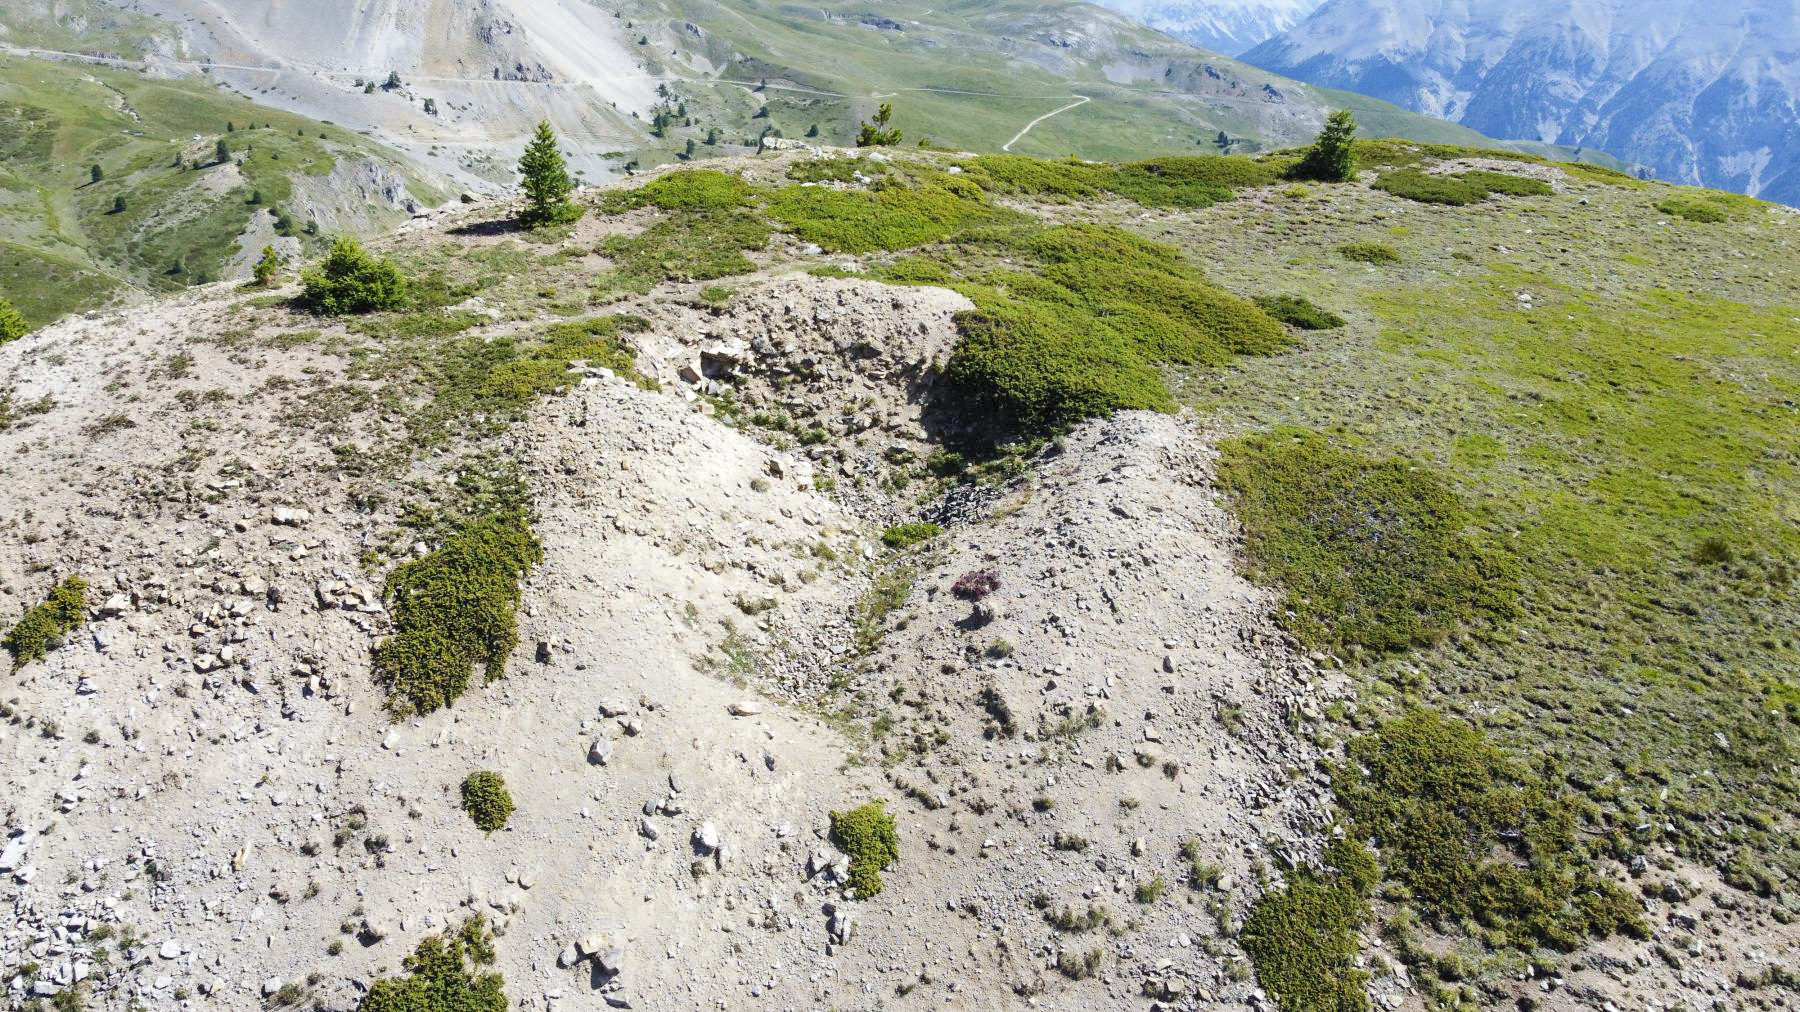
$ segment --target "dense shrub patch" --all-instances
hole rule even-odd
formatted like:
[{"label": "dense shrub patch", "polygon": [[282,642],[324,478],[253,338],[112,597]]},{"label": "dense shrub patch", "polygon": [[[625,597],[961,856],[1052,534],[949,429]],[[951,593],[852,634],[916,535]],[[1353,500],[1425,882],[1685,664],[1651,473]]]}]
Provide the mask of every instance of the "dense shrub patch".
[{"label": "dense shrub patch", "polygon": [[603,200],[601,209],[607,213],[616,213],[646,206],[669,210],[726,210],[748,206],[753,202],[756,191],[739,176],[708,169],[687,169],[669,173],[635,189],[608,193]]},{"label": "dense shrub patch", "polygon": [[889,182],[868,190],[838,190],[819,187],[789,186],[775,192],[769,203],[769,214],[787,230],[806,241],[833,252],[859,253],[906,249],[951,238],[978,226],[1023,220],[1022,216],[989,205],[974,184],[947,174],[912,186]]},{"label": "dense shrub patch", "polygon": [[1385,173],[1376,180],[1374,187],[1404,198],[1420,202],[1459,206],[1477,203],[1496,193],[1521,196],[1545,196],[1555,192],[1549,183],[1532,178],[1485,170],[1476,170],[1455,174],[1430,174],[1415,168],[1406,168]]},{"label": "dense shrub patch", "polygon": [[375,650],[376,675],[388,691],[388,707],[397,715],[430,712],[454,702],[467,687],[476,665],[482,665],[488,679],[501,677],[507,656],[517,642],[515,613],[521,596],[518,581],[541,559],[542,550],[522,512],[495,514],[469,523],[430,554],[398,566],[388,578],[386,592],[393,614],[395,634]]},{"label": "dense shrub patch", "polygon": [[1265,296],[1254,296],[1254,303],[1271,317],[1298,329],[1309,330],[1323,330],[1343,327],[1347,321],[1333,313],[1319,307],[1303,296],[1291,295]]},{"label": "dense shrub patch", "polygon": [[451,933],[427,936],[403,962],[406,976],[375,979],[358,1007],[360,1012],[507,1012],[508,1004],[501,973],[482,971],[496,960],[492,939],[484,920],[477,914]]},{"label": "dense shrub patch", "polygon": [[1266,893],[1254,904],[1239,939],[1253,962],[1261,985],[1274,995],[1283,1012],[1361,1012],[1368,1008],[1366,985],[1369,974],[1355,965],[1359,946],[1357,933],[1368,912],[1368,902],[1378,877],[1375,859],[1361,843],[1341,838],[1328,845],[1322,870],[1300,868],[1288,874],[1284,887]]},{"label": "dense shrub patch", "polygon": [[603,241],[599,251],[615,260],[619,265],[612,280],[622,287],[644,293],[659,282],[711,280],[755,271],[756,265],[743,254],[765,247],[772,230],[763,217],[749,211],[706,208],[678,211],[654,223],[635,236],[612,236]]},{"label": "dense shrub patch", "polygon": [[1375,265],[1394,265],[1403,262],[1401,254],[1391,246],[1379,242],[1369,241],[1360,241],[1342,245],[1337,249],[1341,256],[1350,261]]},{"label": "dense shrub patch", "polygon": [[937,537],[943,533],[943,529],[939,524],[919,522],[889,526],[883,533],[882,540],[884,544],[893,549],[904,549]]},{"label": "dense shrub patch", "polygon": [[515,810],[513,799],[500,774],[492,771],[478,771],[468,775],[462,783],[460,790],[463,809],[479,829],[491,833],[503,827]]},{"label": "dense shrub patch", "polygon": [[1656,203],[1656,209],[1662,213],[1697,223],[1719,223],[1728,220],[1729,216],[1724,202],[1704,196],[1681,194],[1666,198]]},{"label": "dense shrub patch", "polygon": [[898,837],[894,818],[886,812],[883,802],[872,801],[845,812],[830,812],[830,833],[835,844],[851,858],[849,883],[859,898],[870,898],[883,890],[881,871],[899,858]]},{"label": "dense shrub patch", "polygon": [[1068,160],[1050,161],[1005,154],[979,156],[963,164],[973,180],[989,191],[1059,201],[1091,199],[1105,195],[1119,196],[1149,207],[1201,208],[1231,198],[1236,188],[1274,184],[1280,179],[1283,166],[1275,162],[1223,156],[1167,156],[1119,165]]},{"label": "dense shrub patch", "polygon": [[1426,915],[1446,924],[1472,919],[1518,946],[1548,945],[1567,951],[1575,948],[1586,938],[1622,931],[1643,937],[1647,932],[1638,903],[1621,887],[1596,875],[1578,832],[1578,819],[1590,805],[1567,792],[1551,764],[1531,772],[1519,767],[1477,729],[1422,709],[1393,720],[1349,743],[1347,760],[1334,770],[1333,787],[1360,837],[1376,840],[1387,876],[1405,885]]},{"label": "dense shrub patch", "polygon": [[0,643],[12,654],[12,668],[15,672],[30,662],[43,658],[69,634],[86,622],[86,583],[80,576],[69,576],[53,587],[44,602],[28,610]]},{"label": "dense shrub patch", "polygon": [[1218,472],[1220,483],[1232,493],[1255,576],[1285,589],[1292,634],[1313,648],[1334,650],[1358,647],[1387,652],[1428,644],[1475,623],[1502,620],[1512,616],[1519,587],[1515,560],[1476,542],[1468,532],[1473,520],[1450,487],[1432,472],[1400,459],[1371,459],[1338,447],[1322,435],[1297,429],[1241,438],[1224,446]]},{"label": "dense shrub patch", "polygon": [[330,252],[318,267],[304,272],[300,304],[313,312],[325,315],[340,315],[402,308],[407,300],[407,281],[392,260],[371,256],[353,239],[345,237],[336,240]]}]

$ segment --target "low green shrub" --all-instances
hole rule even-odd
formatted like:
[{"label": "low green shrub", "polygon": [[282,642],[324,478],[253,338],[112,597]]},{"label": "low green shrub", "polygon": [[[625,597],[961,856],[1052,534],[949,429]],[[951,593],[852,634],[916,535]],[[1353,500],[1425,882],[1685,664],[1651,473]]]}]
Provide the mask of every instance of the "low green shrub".
[{"label": "low green shrub", "polygon": [[608,193],[602,200],[602,211],[610,214],[647,206],[668,210],[728,210],[749,206],[754,200],[757,191],[739,176],[710,169],[685,169],[669,173],[634,189]]},{"label": "low green shrub", "polygon": [[0,296],[0,345],[17,339],[29,332],[30,326],[23,316],[6,298]]},{"label": "low green shrub", "polygon": [[1281,178],[1282,166],[1273,162],[1222,156],[1165,156],[1127,164],[1090,163],[1073,159],[1053,161],[1004,154],[979,156],[962,164],[973,180],[989,191],[1061,202],[1093,199],[1108,195],[1126,198],[1146,207],[1202,208],[1232,198],[1235,189],[1273,184]]},{"label": "low green shrub", "polygon": [[1350,261],[1378,265],[1394,265],[1403,262],[1401,254],[1391,246],[1379,242],[1369,241],[1360,241],[1342,245],[1337,249],[1341,256]]},{"label": "low green shrub", "polygon": [[1317,306],[1304,297],[1295,295],[1255,296],[1252,301],[1267,314],[1277,320],[1301,330],[1323,330],[1343,327],[1347,323],[1344,319],[1331,312]]},{"label": "low green shrub", "polygon": [[1689,221],[1699,223],[1720,223],[1728,220],[1729,216],[1725,208],[1721,203],[1698,196],[1691,196],[1683,194],[1666,198],[1656,203],[1655,207],[1660,212]]},{"label": "low green shrub", "polygon": [[490,833],[503,828],[515,810],[514,803],[501,775],[492,771],[477,771],[468,775],[462,783],[460,790],[463,809],[479,829]]},{"label": "low green shrub", "polygon": [[849,883],[859,898],[865,899],[881,893],[883,886],[880,872],[899,858],[898,836],[894,818],[887,813],[882,802],[872,801],[842,813],[834,811],[830,813],[830,833],[835,844],[851,858]]},{"label": "low green shrub", "polygon": [[1358,932],[1368,913],[1368,902],[1377,879],[1376,862],[1365,846],[1350,839],[1337,839],[1326,848],[1323,870],[1300,868],[1288,874],[1284,887],[1264,893],[1254,904],[1238,938],[1254,965],[1259,983],[1274,996],[1282,1012],[1361,1012],[1369,1008],[1366,989],[1369,973],[1357,967]]},{"label": "low green shrub", "polygon": [[1321,434],[1300,430],[1282,430],[1238,439],[1223,445],[1217,479],[1231,493],[1255,576],[1286,590],[1289,631],[1313,649],[1338,650],[1356,646],[1384,652],[1428,644],[1475,623],[1504,621],[1514,615],[1519,582],[1515,560],[1478,542],[1467,532],[1474,520],[1448,484],[1434,473],[1404,460],[1368,458],[1339,447]]},{"label": "low green shrub", "polygon": [[790,165],[785,174],[787,178],[796,182],[832,182],[849,183],[854,181],[858,173],[868,179],[890,173],[890,167],[887,163],[875,162],[867,157],[826,157],[806,160]]},{"label": "low green shrub", "polygon": [[89,585],[80,577],[71,575],[53,586],[44,602],[28,610],[0,642],[12,654],[12,668],[15,672],[32,661],[42,659],[67,636],[86,621],[86,593]]},{"label": "low green shrub", "polygon": [[387,579],[386,592],[393,614],[394,635],[375,649],[376,676],[388,691],[387,707],[397,715],[429,712],[451,704],[466,690],[476,664],[482,666],[489,680],[502,676],[505,660],[517,642],[515,614],[521,597],[518,581],[542,558],[542,549],[522,512],[491,515],[467,524],[429,555],[399,565]]},{"label": "low green shrub", "polygon": [[1459,206],[1478,203],[1497,193],[1519,196],[1546,196],[1555,192],[1549,183],[1533,178],[1485,170],[1474,170],[1456,174],[1431,174],[1412,167],[1386,172],[1375,181],[1374,187],[1404,198],[1420,202]]},{"label": "low green shrub", "polygon": [[636,236],[609,236],[601,245],[599,251],[618,262],[612,281],[622,287],[643,293],[662,281],[706,281],[752,272],[757,266],[743,254],[765,247],[772,229],[760,215],[748,211],[704,208],[678,211],[653,223]]},{"label": "low green shrub", "polygon": [[979,226],[1022,220],[1022,216],[988,205],[977,184],[945,174],[916,185],[889,182],[867,190],[841,190],[812,186],[789,186],[775,192],[768,205],[769,215],[795,236],[833,252],[856,253],[906,249],[945,240]]},{"label": "low green shrub", "polygon": [[407,302],[407,281],[393,261],[369,255],[353,238],[340,237],[318,267],[302,273],[303,286],[299,301],[303,307],[321,315],[341,315],[402,308]]},{"label": "low green shrub", "polygon": [[1445,925],[1473,920],[1522,949],[1543,944],[1569,952],[1589,937],[1624,932],[1640,937],[1648,935],[1639,905],[1622,887],[1597,875],[1578,831],[1592,804],[1569,792],[1549,759],[1533,771],[1519,767],[1474,727],[1418,709],[1348,743],[1346,761],[1333,768],[1333,786],[1359,837],[1377,840],[1387,876],[1403,884],[1427,916]]},{"label": "low green shrub", "polygon": [[508,1012],[509,1005],[501,973],[482,970],[493,964],[496,955],[492,937],[481,915],[475,915],[453,932],[425,937],[402,963],[405,976],[379,978],[373,981],[358,1007],[359,1012]]},{"label": "low green shrub", "polygon": [[882,535],[882,542],[891,549],[905,549],[940,536],[944,529],[938,524],[926,522],[916,522],[889,526]]},{"label": "low green shrub", "polygon": [[1098,198],[1109,191],[1115,170],[1113,166],[1084,162],[1076,159],[1048,160],[1008,154],[980,155],[961,164],[964,169],[984,189],[1003,194],[1025,196],[1060,202]]}]

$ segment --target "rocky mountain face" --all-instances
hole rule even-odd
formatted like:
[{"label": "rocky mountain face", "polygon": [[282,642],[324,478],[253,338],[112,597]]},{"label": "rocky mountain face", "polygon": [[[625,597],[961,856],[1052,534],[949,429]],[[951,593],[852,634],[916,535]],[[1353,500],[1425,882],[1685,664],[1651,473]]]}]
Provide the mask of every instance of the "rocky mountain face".
[{"label": "rocky mountain face", "polygon": [[1298,24],[1319,5],[1319,0],[1103,0],[1103,5],[1201,48],[1230,55],[1238,55]]},{"label": "rocky mountain face", "polygon": [[1661,178],[1731,189],[1789,203],[1800,201],[1800,63],[1800,10],[1789,0],[1727,0],[1707,5],[1688,0],[1583,0],[1521,3],[1496,0],[1330,0],[1299,25],[1244,54],[1248,62],[1316,84],[1363,92],[1415,110],[1449,118],[1494,137],[1530,138],[1598,149],[1647,166]]}]

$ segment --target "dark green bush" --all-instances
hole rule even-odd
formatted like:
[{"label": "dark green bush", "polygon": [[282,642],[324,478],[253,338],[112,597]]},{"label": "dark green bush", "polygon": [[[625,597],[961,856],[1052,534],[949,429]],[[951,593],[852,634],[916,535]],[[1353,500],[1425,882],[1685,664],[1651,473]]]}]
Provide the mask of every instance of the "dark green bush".
[{"label": "dark green bush", "polygon": [[353,238],[339,237],[319,267],[302,273],[303,288],[300,298],[301,306],[326,316],[402,308],[407,299],[407,281],[392,260],[370,256]]},{"label": "dark green bush", "polygon": [[1471,170],[1461,174],[1462,178],[1485,188],[1488,192],[1516,196],[1548,196],[1554,194],[1554,188],[1547,182],[1535,178],[1486,170]]},{"label": "dark green bush", "polygon": [[467,687],[475,666],[481,664],[490,680],[503,674],[505,659],[517,642],[515,613],[521,596],[518,581],[541,559],[542,551],[523,513],[489,515],[466,526],[425,557],[401,564],[388,578],[386,592],[392,608],[395,634],[375,650],[376,676],[388,690],[388,707],[397,714],[426,713],[451,704]]},{"label": "dark green bush", "polygon": [[860,173],[865,177],[874,177],[887,174],[890,170],[889,164],[875,162],[865,157],[824,157],[798,162],[790,166],[785,173],[788,179],[798,182],[818,182],[829,181],[847,183],[854,181],[856,174]]},{"label": "dark green bush", "polygon": [[501,775],[492,771],[478,771],[467,775],[460,788],[462,807],[479,829],[490,833],[503,828],[515,809],[513,801]]},{"label": "dark green bush", "polygon": [[1345,259],[1355,262],[1377,265],[1394,265],[1403,262],[1403,258],[1399,252],[1392,247],[1379,242],[1363,241],[1344,244],[1337,249]]},{"label": "dark green bush", "polygon": [[899,858],[898,837],[894,818],[886,812],[883,802],[872,801],[845,812],[830,812],[830,833],[835,844],[851,858],[849,883],[861,900],[881,893],[883,886],[880,872]]},{"label": "dark green bush", "polygon": [[358,1008],[360,1012],[509,1012],[502,974],[482,971],[496,960],[492,939],[484,920],[477,914],[451,933],[427,936],[403,962],[406,976],[380,978],[373,981]]},{"label": "dark green bush", "polygon": [[1306,151],[1299,162],[1288,171],[1291,178],[1332,182],[1349,181],[1356,174],[1357,152],[1354,138],[1358,128],[1353,113],[1348,110],[1338,110],[1331,113],[1312,146]]},{"label": "dark green bush", "polygon": [[736,175],[709,169],[685,169],[669,173],[635,189],[610,193],[603,199],[602,208],[609,214],[646,206],[670,210],[727,210],[749,206],[757,193],[752,186]]},{"label": "dark green bush", "polygon": [[1522,196],[1543,196],[1555,192],[1548,183],[1532,178],[1485,170],[1474,170],[1456,174],[1431,174],[1415,168],[1406,168],[1384,173],[1373,185],[1394,195],[1420,202],[1459,206],[1481,202],[1494,193]]},{"label": "dark green bush", "polygon": [[1684,195],[1671,196],[1655,204],[1657,211],[1697,223],[1719,223],[1728,220],[1729,216],[1724,206],[1719,203],[1700,197]]},{"label": "dark green bush", "polygon": [[1516,561],[1476,541],[1468,532],[1474,521],[1447,483],[1432,472],[1404,460],[1367,458],[1336,446],[1319,433],[1285,430],[1246,437],[1224,445],[1218,471],[1219,482],[1232,494],[1255,575],[1284,589],[1292,634],[1314,649],[1338,650],[1353,646],[1393,652],[1427,644],[1474,623],[1500,621],[1513,616],[1518,589]]},{"label": "dark green bush", "polygon": [[1256,901],[1240,934],[1240,942],[1254,964],[1259,983],[1274,996],[1283,1012],[1364,1012],[1368,1007],[1366,988],[1369,973],[1357,968],[1358,932],[1368,913],[1368,901],[1378,877],[1374,858],[1363,844],[1340,838],[1328,845],[1323,871],[1301,868],[1287,874],[1285,887],[1267,892]]},{"label": "dark green bush", "polygon": [[887,527],[882,536],[883,543],[892,549],[904,549],[937,537],[943,533],[943,527],[934,523],[907,523]]},{"label": "dark green bush", "polygon": [[1076,160],[1047,160],[1007,154],[980,155],[962,164],[972,179],[985,189],[1004,194],[1036,197],[1056,201],[1094,199],[1109,192],[1115,169],[1111,166],[1089,163]]},{"label": "dark green bush", "polygon": [[1320,308],[1302,296],[1292,295],[1265,296],[1254,296],[1254,303],[1274,319],[1303,330],[1322,330],[1339,328],[1345,325],[1346,321],[1332,312]]},{"label": "dark green bush", "polygon": [[1623,931],[1641,937],[1647,933],[1640,907],[1623,888],[1597,876],[1577,828],[1591,804],[1569,793],[1548,761],[1533,772],[1520,768],[1474,727],[1419,709],[1349,742],[1347,760],[1333,770],[1333,787],[1360,837],[1377,840],[1386,875],[1404,884],[1426,915],[1446,925],[1472,919],[1521,947],[1544,945],[1571,951],[1587,937]]},{"label": "dark green bush", "polygon": [[1166,156],[1120,165],[1081,162],[1077,160],[1049,161],[1013,155],[982,155],[963,164],[972,179],[989,191],[1059,201],[1088,200],[1110,195],[1123,197],[1144,206],[1198,208],[1231,199],[1236,188],[1273,184],[1281,177],[1279,165],[1240,157],[1210,156]]},{"label": "dark green bush", "polygon": [[12,668],[15,672],[30,662],[44,658],[51,649],[86,621],[86,583],[80,576],[69,576],[54,586],[48,594],[45,601],[26,612],[0,643],[12,654]]}]

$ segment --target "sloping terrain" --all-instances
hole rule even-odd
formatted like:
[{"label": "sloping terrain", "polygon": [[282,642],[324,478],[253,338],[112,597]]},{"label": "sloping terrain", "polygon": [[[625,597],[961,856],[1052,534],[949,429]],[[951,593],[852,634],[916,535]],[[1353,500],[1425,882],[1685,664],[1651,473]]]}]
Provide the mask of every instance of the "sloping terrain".
[{"label": "sloping terrain", "polygon": [[[1363,145],[1358,180],[1302,186],[1282,177],[1292,158],[1176,159],[1121,166],[908,152],[788,151],[583,195],[582,221],[521,232],[498,202],[441,210],[377,245],[410,280],[408,305],[348,319],[306,314],[282,291],[213,284],[132,311],[69,320],[0,347],[0,583],[16,667],[3,677],[0,973],[11,1000],[149,1006],[382,1008],[404,981],[498,971],[501,1007],[1170,1008],[1685,1007],[1789,1001],[1800,956],[1794,893],[1794,455],[1800,218],[1770,205],[1511,155],[1387,142]],[[504,780],[511,810],[485,819],[484,770]],[[883,851],[871,801],[893,816],[894,851]]]},{"label": "sloping terrain", "polygon": [[1318,6],[1317,0],[1111,0],[1103,5],[1206,50],[1236,56],[1294,26]]},{"label": "sloping terrain", "polygon": [[[124,70],[0,55],[0,289],[35,324],[136,291],[166,291],[222,277],[248,277],[247,261],[269,243],[290,257],[313,253],[329,234],[387,232],[415,211],[445,199],[441,189],[392,150],[337,127],[248,104],[198,82],[157,80]],[[218,158],[222,142],[229,158]]]},{"label": "sloping terrain", "polygon": [[1333,0],[1305,21],[1243,55],[1250,63],[1319,85],[1355,91],[1464,124],[1492,136],[1526,138],[1603,152],[1652,169],[1659,178],[1744,192],[1791,204],[1800,203],[1800,125],[1795,109],[1800,80],[1792,55],[1800,41],[1800,17],[1786,0],[1747,0],[1702,4],[1681,0],[1585,0],[1575,3],[1416,3],[1411,0]]}]

